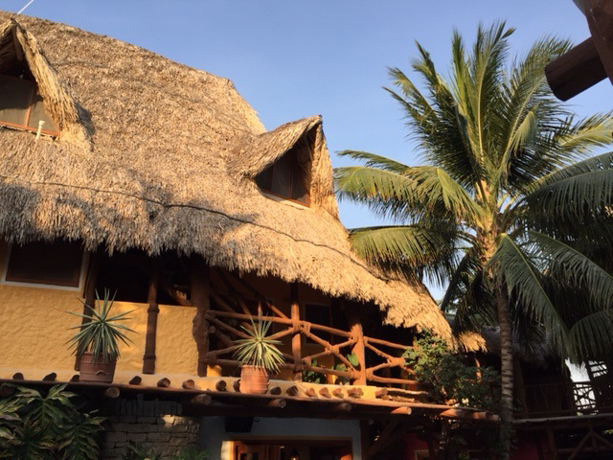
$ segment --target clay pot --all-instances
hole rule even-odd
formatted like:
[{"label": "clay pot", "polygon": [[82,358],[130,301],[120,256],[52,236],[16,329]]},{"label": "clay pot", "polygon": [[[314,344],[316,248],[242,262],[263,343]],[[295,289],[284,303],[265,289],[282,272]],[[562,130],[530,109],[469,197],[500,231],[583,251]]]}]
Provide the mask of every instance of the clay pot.
[{"label": "clay pot", "polygon": [[90,352],[86,352],[81,355],[80,362],[80,372],[79,381],[86,382],[112,383],[116,365],[116,360],[105,363],[101,357],[95,358]]},{"label": "clay pot", "polygon": [[240,388],[240,392],[248,394],[262,394],[267,391],[269,380],[267,372],[264,368],[248,365],[244,365],[241,367]]}]

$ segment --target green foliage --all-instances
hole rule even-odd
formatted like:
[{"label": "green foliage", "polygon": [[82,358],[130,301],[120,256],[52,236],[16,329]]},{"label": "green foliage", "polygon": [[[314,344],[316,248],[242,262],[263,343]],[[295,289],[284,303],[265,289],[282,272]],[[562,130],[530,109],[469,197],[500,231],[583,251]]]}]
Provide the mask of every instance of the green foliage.
[{"label": "green foliage", "polygon": [[[302,373],[302,381],[306,383],[312,383],[323,384],[327,383],[327,378],[325,374],[318,372],[310,370],[304,370]],[[314,358],[311,363],[313,367],[319,367],[319,362]]]},{"label": "green foliage", "polygon": [[97,434],[103,430],[102,423],[104,419],[100,417],[94,417],[92,413],[81,414],[70,400],[76,395],[65,390],[65,385],[55,385],[45,395],[38,391],[23,387],[16,387],[13,395],[0,401],[0,458],[7,458],[19,460],[40,460],[52,458],[82,460],[93,460],[98,458]]},{"label": "green foliage", "polygon": [[[313,371],[306,371],[306,370],[302,372],[302,380],[303,382],[324,384],[327,383],[327,378],[325,374],[319,372]],[[352,366],[359,368],[359,359],[355,353],[351,353],[344,356],[350,362]],[[336,377],[336,384],[348,384],[350,379],[342,377]],[[333,368],[334,370],[343,371],[347,371],[347,366],[342,363],[340,364],[336,364]],[[312,366],[317,367],[323,367],[318,364],[317,359],[312,359]]]},{"label": "green foliage", "polygon": [[549,38],[536,42],[526,54],[513,60],[509,57],[509,38],[513,31],[502,22],[487,28],[479,27],[474,45],[469,49],[457,31],[452,40],[451,76],[439,75],[429,53],[419,45],[412,67],[413,74],[422,79],[425,92],[399,68],[388,70],[395,86],[387,91],[401,106],[422,158],[422,166],[411,166],[368,152],[349,150],[340,153],[364,164],[335,169],[335,182],[339,198],[363,203],[380,216],[390,219],[393,225],[355,229],[350,235],[354,249],[367,260],[406,276],[428,278],[448,287],[440,308],[455,312],[455,330],[478,330],[481,325],[497,323],[496,290],[503,291],[520,343],[540,328],[539,340],[550,340],[564,356],[576,361],[594,359],[613,353],[613,314],[609,304],[613,289],[611,248],[613,244],[613,152],[585,159],[598,148],[612,144],[613,118],[609,112],[578,120],[550,91],[542,68],[570,47],[567,41]]},{"label": "green foliage", "polygon": [[205,460],[209,458],[209,453],[205,450],[201,450],[196,447],[192,445],[192,446],[185,447],[180,451],[181,452],[174,457],[173,456],[173,460]]},{"label": "green foliage", "polygon": [[414,347],[407,349],[403,355],[407,362],[407,366],[413,369],[418,380],[431,386],[430,393],[435,402],[442,404],[452,402],[462,405],[498,411],[498,403],[492,390],[494,385],[499,385],[500,377],[494,369],[487,367],[478,367],[466,365],[460,356],[452,354],[444,340],[425,331],[416,342]]},{"label": "green foliage", "polygon": [[[161,460],[162,456],[161,454],[157,452],[152,448],[145,447],[137,443],[129,442],[126,454],[125,453],[121,460]],[[179,453],[171,457],[174,460],[205,460],[209,458],[209,454],[206,450],[202,450],[193,445],[181,448]]]},{"label": "green foliage", "polygon": [[122,456],[122,460],[161,460],[162,457],[160,453],[156,453],[152,448],[143,446],[135,442],[129,441],[126,453]]},{"label": "green foliage", "polygon": [[241,365],[250,365],[262,368],[271,373],[278,373],[280,364],[284,363],[284,358],[282,353],[277,347],[281,342],[277,340],[271,339],[267,336],[273,322],[259,320],[256,322],[250,317],[251,327],[241,326],[248,337],[236,340],[235,345],[234,355]]},{"label": "green foliage", "polygon": [[104,419],[101,417],[95,417],[90,413],[81,414],[77,412],[69,421],[65,426],[64,436],[65,440],[60,446],[60,450],[63,454],[63,460],[96,460],[98,457],[98,449],[96,439],[97,435],[104,429],[102,425]]},{"label": "green foliage", "polygon": [[99,306],[98,308],[85,305],[91,313],[83,315],[71,312],[69,313],[89,320],[85,324],[71,327],[79,331],[69,340],[70,346],[75,348],[74,352],[79,356],[88,351],[92,353],[94,357],[102,357],[105,363],[115,361],[119,356],[119,350],[118,345],[120,340],[128,345],[130,340],[125,333],[134,331],[126,326],[117,323],[130,319],[126,316],[132,312],[126,312],[111,316],[110,312],[114,302],[114,296],[111,298],[109,289],[105,289],[104,297],[100,306],[100,299],[97,292],[96,296]]}]

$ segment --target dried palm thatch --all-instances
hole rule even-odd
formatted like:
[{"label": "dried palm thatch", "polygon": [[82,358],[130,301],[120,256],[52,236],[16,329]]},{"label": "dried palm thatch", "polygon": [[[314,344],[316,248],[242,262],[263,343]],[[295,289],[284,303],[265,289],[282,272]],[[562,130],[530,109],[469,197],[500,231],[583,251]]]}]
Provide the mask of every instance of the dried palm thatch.
[{"label": "dried palm thatch", "polygon": [[[331,166],[319,116],[301,120],[267,133],[250,106],[239,95],[229,80],[187,67],[137,47],[60,24],[20,16],[17,24],[8,13],[0,13],[0,63],[17,55],[21,46],[52,118],[60,125],[60,138],[35,140],[33,134],[0,127],[0,237],[12,242],[56,238],[79,239],[90,249],[104,244],[109,252],[138,248],[154,254],[169,250],[184,254],[201,254],[211,265],[239,271],[274,275],[288,282],[301,281],[328,294],[379,305],[386,314],[386,322],[396,325],[426,327],[445,337],[451,337],[450,328],[424,287],[386,278],[351,252],[346,231],[338,220],[331,179]],[[311,207],[273,200],[261,193],[253,178],[292,148],[296,151],[309,179]],[[80,138],[74,135],[74,124],[83,130]]]}]

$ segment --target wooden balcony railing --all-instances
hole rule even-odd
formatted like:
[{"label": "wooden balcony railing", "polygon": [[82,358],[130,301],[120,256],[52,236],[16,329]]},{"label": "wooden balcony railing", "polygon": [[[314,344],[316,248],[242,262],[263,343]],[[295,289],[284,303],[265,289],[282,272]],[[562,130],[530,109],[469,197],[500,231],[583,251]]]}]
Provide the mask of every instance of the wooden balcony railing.
[{"label": "wooden balcony railing", "polygon": [[521,415],[527,418],[553,417],[575,415],[584,415],[608,412],[613,412],[613,385],[607,381],[598,382],[566,382],[530,385],[518,388],[518,392],[523,392],[521,411]]},{"label": "wooden balcony railing", "polygon": [[[206,364],[233,367],[239,367],[239,362],[232,357],[235,348],[234,341],[248,336],[240,326],[250,327],[250,318],[258,318],[272,322],[274,331],[270,338],[279,340],[285,338],[291,339],[285,349],[285,361],[280,368],[290,370],[295,380],[300,380],[304,371],[310,371],[330,376],[329,381],[337,380],[364,385],[370,383],[399,386],[412,390],[422,389],[420,383],[411,378],[413,371],[407,367],[402,354],[409,346],[371,337],[365,336],[359,323],[352,324],[349,331],[302,320],[297,313],[297,308],[292,308],[292,313],[290,317],[266,300],[260,297],[255,314],[253,305],[249,306],[243,297],[234,292],[222,292],[212,288],[211,293],[211,308],[206,313],[205,317],[209,324],[209,336],[217,339],[217,349],[211,348],[205,355],[203,360]],[[313,350],[313,347],[301,347],[306,341],[316,346],[317,350],[308,354],[303,349]],[[335,366],[324,366],[317,364],[326,361],[334,361]],[[356,359],[349,359],[348,354],[357,357],[358,364],[354,365]],[[396,376],[391,377],[394,368]]]}]

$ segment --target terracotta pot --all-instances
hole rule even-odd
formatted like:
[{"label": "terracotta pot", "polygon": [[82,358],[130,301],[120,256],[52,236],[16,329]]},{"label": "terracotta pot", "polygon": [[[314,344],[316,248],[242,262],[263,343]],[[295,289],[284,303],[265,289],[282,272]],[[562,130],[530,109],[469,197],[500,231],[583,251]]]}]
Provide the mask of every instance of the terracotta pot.
[{"label": "terracotta pot", "polygon": [[266,392],[269,382],[267,371],[263,368],[247,365],[243,365],[241,369],[240,388],[240,392],[250,394],[261,394]]},{"label": "terracotta pot", "polygon": [[116,365],[116,360],[106,363],[103,360],[101,356],[96,358],[89,352],[84,352],[80,359],[80,372],[79,381],[106,383],[112,383]]}]

